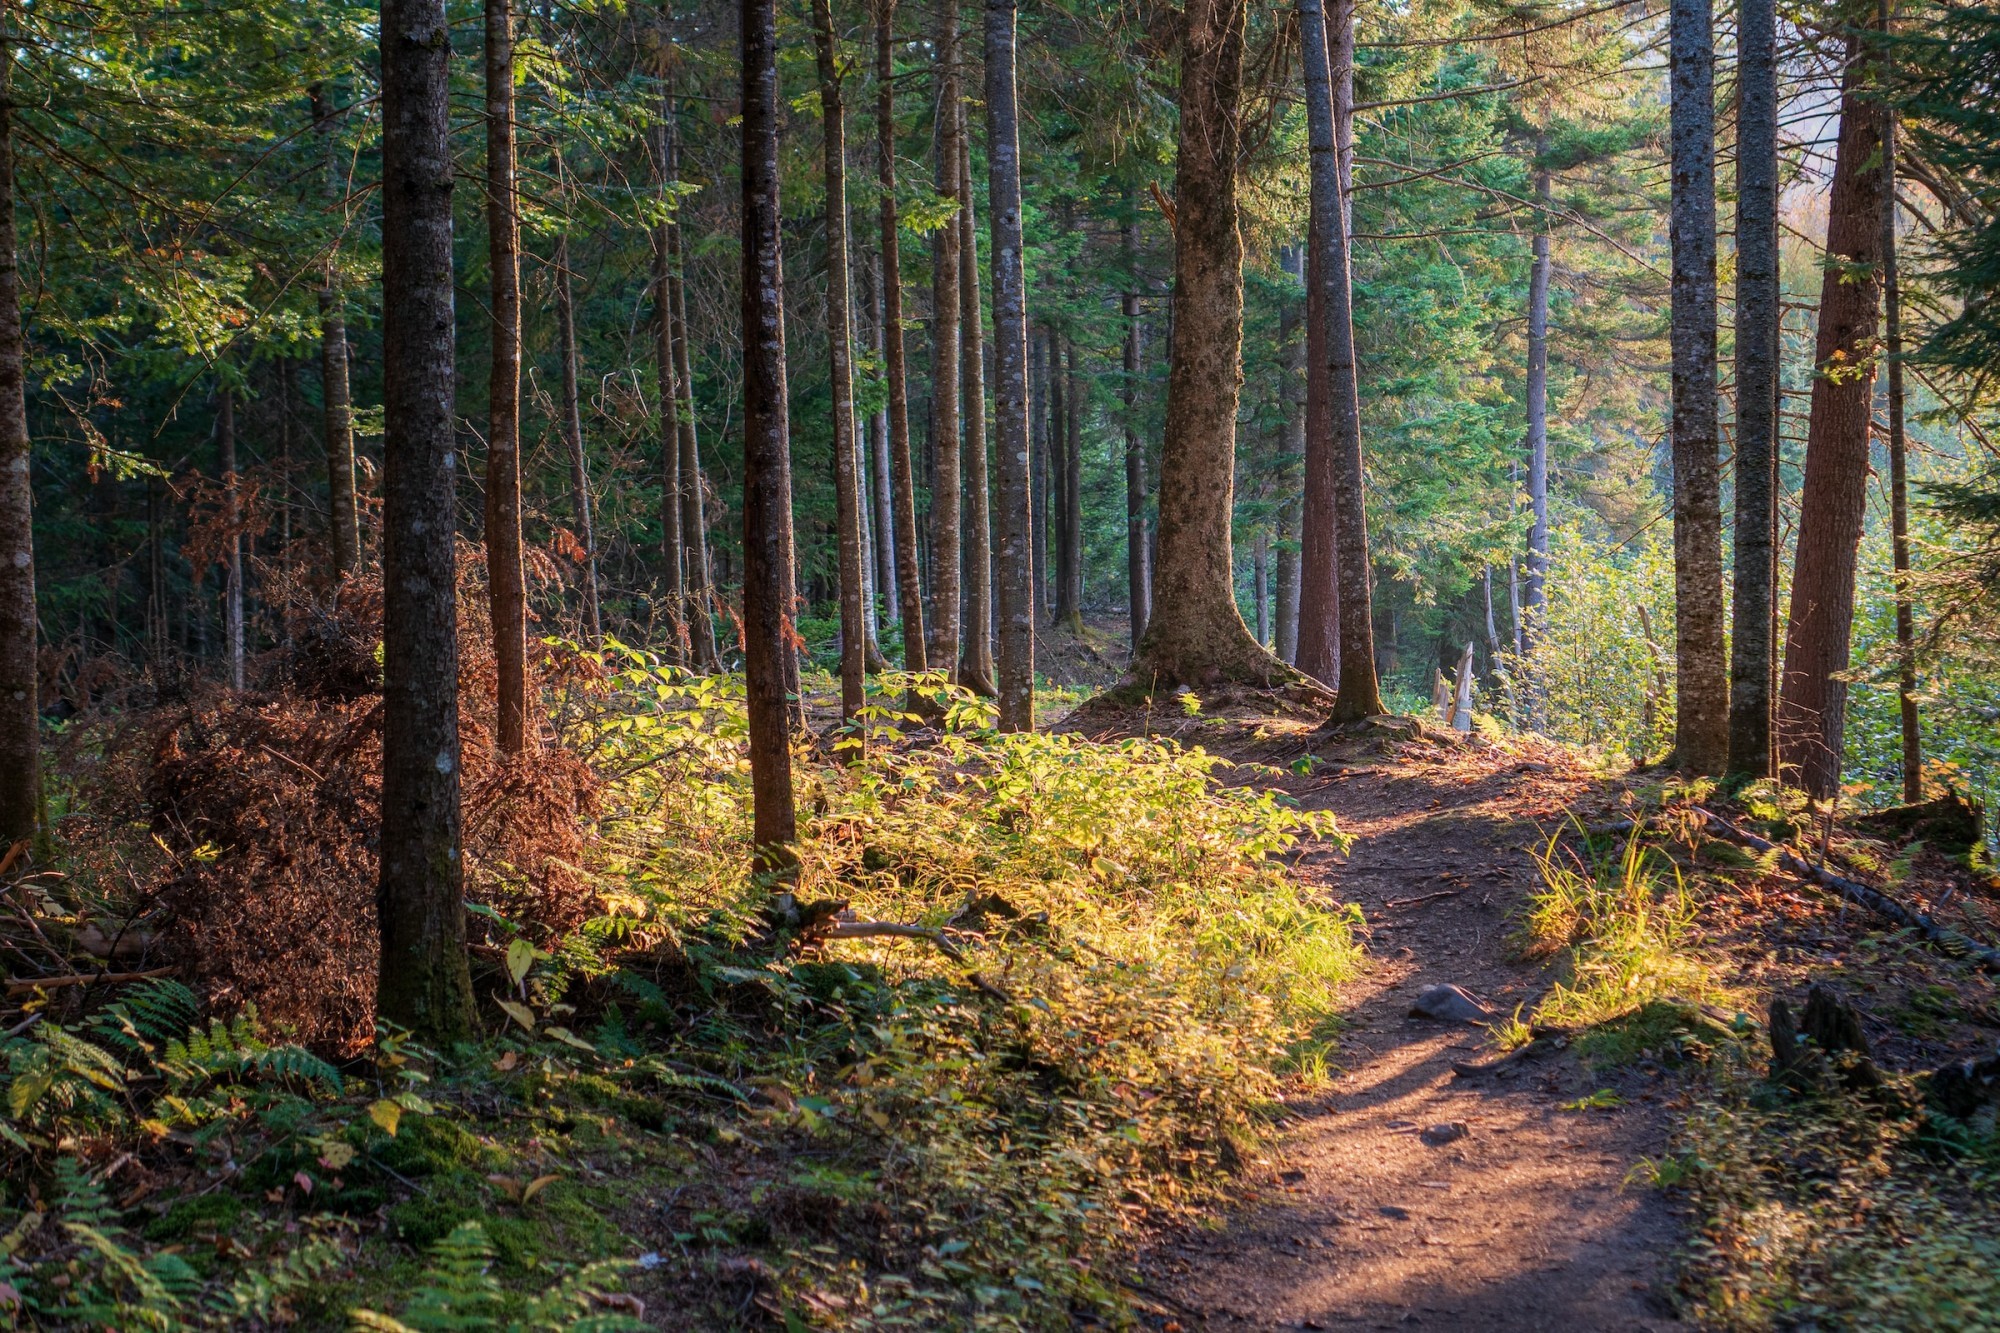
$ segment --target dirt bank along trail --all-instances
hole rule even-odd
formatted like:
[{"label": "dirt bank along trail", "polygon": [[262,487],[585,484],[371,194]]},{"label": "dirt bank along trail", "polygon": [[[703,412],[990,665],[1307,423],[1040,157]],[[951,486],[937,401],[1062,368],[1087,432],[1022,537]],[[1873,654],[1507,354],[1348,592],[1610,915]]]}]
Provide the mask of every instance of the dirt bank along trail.
[{"label": "dirt bank along trail", "polygon": [[[1492,1073],[1459,1076],[1452,1067],[1494,1058],[1485,1027],[1410,1016],[1415,997],[1432,984],[1456,984],[1504,1015],[1539,998],[1553,978],[1545,965],[1519,959],[1510,944],[1521,905],[1538,881],[1527,848],[1576,801],[1590,799],[1595,780],[1551,753],[1548,762],[1524,762],[1492,752],[1419,742],[1360,753],[1279,783],[1309,808],[1332,810],[1355,841],[1347,857],[1322,844],[1304,849],[1298,873],[1366,912],[1372,966],[1348,991],[1351,1010],[1326,1087],[1288,1102],[1283,1132],[1243,1180],[1238,1204],[1215,1227],[1164,1238],[1141,1258],[1135,1307],[1151,1328],[1232,1329],[1436,1328],[1581,1332],[1679,1328],[1662,1290],[1678,1228],[1657,1192],[1624,1181],[1639,1156],[1661,1151],[1668,1089],[1655,1067],[1593,1072],[1566,1052]],[[1572,1105],[1608,1086],[1623,1100],[1609,1111]],[[1302,749],[1297,738],[1244,753],[1267,762]]]}]

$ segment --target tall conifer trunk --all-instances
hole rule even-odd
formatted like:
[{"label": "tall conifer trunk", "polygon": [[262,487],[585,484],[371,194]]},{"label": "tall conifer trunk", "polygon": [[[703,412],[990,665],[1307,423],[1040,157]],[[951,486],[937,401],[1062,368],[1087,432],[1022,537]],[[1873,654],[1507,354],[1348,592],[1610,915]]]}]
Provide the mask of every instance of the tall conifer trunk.
[{"label": "tall conifer trunk", "polygon": [[484,518],[490,616],[497,675],[497,743],[503,754],[516,754],[528,746],[526,666],[526,599],[522,549],[519,441],[519,400],[521,353],[518,233],[515,170],[513,23],[508,0],[485,0],[485,111],[491,338]]},{"label": "tall conifer trunk", "polygon": [[1778,224],[1779,181],[1777,147],[1778,94],[1774,0],[1738,0],[1738,99],[1735,328],[1736,430],[1729,759],[1730,772],[1748,778],[1767,777],[1772,771],[1773,660],[1775,655],[1776,519],[1781,309]]},{"label": "tall conifer trunk", "polygon": [[1882,252],[1881,114],[1875,102],[1867,33],[1850,36],[1835,166],[1828,206],[1828,233],[1815,354],[1815,367],[1777,732],[1780,765],[1798,784],[1822,800],[1837,794],[1842,764],[1847,683],[1839,677],[1850,665],[1856,559],[1865,513]]},{"label": "tall conifer trunk", "polygon": [[992,530],[985,400],[984,350],[976,228],[966,109],[962,98],[957,108],[960,188],[961,413],[963,432],[965,494],[964,581],[965,621],[961,681],[981,694],[994,695]]},{"label": "tall conifer trunk", "polygon": [[[669,256],[668,279],[674,381],[680,397],[674,415],[678,440],[677,482],[680,498],[681,574],[694,666],[711,672],[720,666],[713,617],[713,582],[707,538],[706,503],[692,375],[682,227],[677,212],[667,226]],[[677,183],[679,138],[675,102],[670,90],[663,109],[666,136],[665,153],[669,181]]]},{"label": "tall conifer trunk", "polygon": [[1126,203],[1128,214],[1122,231],[1123,255],[1126,272],[1121,312],[1125,322],[1123,353],[1123,418],[1128,598],[1130,642],[1135,651],[1143,636],[1151,602],[1151,573],[1146,514],[1147,479],[1144,443],[1138,420],[1138,390],[1143,354],[1139,274],[1139,215],[1129,190]]},{"label": "tall conifer trunk", "polygon": [[[1902,779],[1904,801],[1914,804],[1924,800],[1922,745],[1918,709],[1914,614],[1910,583],[1911,569],[1900,286],[1896,231],[1898,134],[1894,109],[1883,109],[1882,262],[1892,542]],[[1878,0],[1879,26],[1886,39],[1893,30],[1889,0]]]},{"label": "tall conifer trunk", "polygon": [[1717,408],[1716,239],[1713,78],[1714,40],[1710,0],[1672,0],[1670,15],[1671,81],[1672,427],[1675,590],[1676,754],[1680,767],[1693,773],[1721,775],[1728,758],[1728,685],[1724,636]]},{"label": "tall conifer trunk", "polygon": [[1228,679],[1269,683],[1286,678],[1286,668],[1254,640],[1235,605],[1231,533],[1236,417],[1240,398],[1243,292],[1235,174],[1241,145],[1240,104],[1246,10],[1243,0],[1189,0],[1184,11],[1175,201],[1176,257],[1166,414],[1159,482],[1158,554],[1153,614],[1132,671],[1133,683],[1148,689],[1186,685],[1200,687]]},{"label": "tall conifer trunk", "polygon": [[1065,332],[1061,339],[1063,385],[1061,435],[1063,442],[1060,481],[1062,526],[1059,543],[1058,580],[1055,615],[1056,622],[1081,636],[1083,629],[1082,613],[1084,578],[1081,442],[1084,393],[1074,338]]},{"label": "tall conifer trunk", "polygon": [[570,465],[572,516],[584,564],[584,593],[583,626],[592,647],[603,639],[597,553],[587,460],[581,421],[578,348],[575,327],[573,281],[567,236],[557,241],[554,260],[561,381],[561,428]]},{"label": "tall conifer trunk", "polygon": [[450,117],[450,30],[444,0],[383,0],[380,16],[381,52],[384,434],[382,561],[384,598],[378,1015],[435,1044],[465,1039],[473,1028],[473,1004],[466,953],[462,880],[455,554],[455,372]]},{"label": "tall conifer trunk", "polygon": [[[893,474],[890,445],[889,412],[885,401],[870,420],[876,574],[876,588],[881,603],[878,616],[898,615],[900,603],[896,557],[897,546]],[[870,281],[869,297],[874,351],[879,359],[887,359],[881,264],[878,249],[867,270]]]},{"label": "tall conifer trunk", "polygon": [[743,0],[740,7],[742,152],[742,342],[744,365],[743,579],[745,656],[756,858],[760,870],[783,871],[795,864],[796,821],[791,772],[787,659],[793,657],[787,634],[792,590],[791,561],[787,369],[783,306],[782,221],[779,192],[777,42],[775,0]]},{"label": "tall conifer trunk", "polygon": [[1032,540],[1033,586],[1037,624],[1050,616],[1051,489],[1049,483],[1052,456],[1050,428],[1054,387],[1046,369],[1045,349],[1053,335],[1045,328],[1031,335],[1029,347]]},{"label": "tall conifer trunk", "polygon": [[[864,705],[867,634],[863,601],[865,560],[853,393],[853,323],[851,318],[844,112],[838,56],[830,0],[813,0],[812,7],[822,118],[828,263],[826,311],[833,423],[841,641],[841,709],[843,719],[851,723]],[[858,759],[860,736],[850,736]]]},{"label": "tall conifer trunk", "polygon": [[[675,336],[673,272],[674,242],[671,216],[657,222],[651,238],[651,296],[660,446],[660,510],[662,570],[672,638],[669,655],[680,663],[694,660],[686,577],[686,544],[683,533],[685,486],[681,465],[684,446],[679,420],[685,395],[680,382]],[[663,88],[658,122],[652,133],[650,149],[656,181],[665,203],[670,197],[673,180],[673,95],[670,88]]]},{"label": "tall conifer trunk", "polygon": [[1334,247],[1335,202],[1340,196],[1332,64],[1327,49],[1326,0],[1301,0],[1299,7],[1309,139],[1309,223],[1303,277],[1306,289],[1305,378],[1303,429],[1303,489],[1300,520],[1299,612],[1293,661],[1299,669],[1333,691],[1340,684],[1340,652],[1334,406],[1329,339],[1327,263]]},{"label": "tall conifer trunk", "polygon": [[985,88],[988,122],[989,194],[994,337],[994,403],[997,452],[995,514],[998,635],[997,687],[1000,729],[1017,732],[1034,730],[1034,563],[1032,541],[1028,367],[1029,346],[1025,280],[1016,69],[1017,0],[986,0]]},{"label": "tall conifer trunk", "polygon": [[927,668],[923,599],[919,569],[914,467],[910,440],[895,162],[895,103],[893,19],[897,0],[875,0],[878,160],[884,333],[891,465],[893,476],[893,520],[897,585],[899,590],[905,671],[920,672]]},{"label": "tall conifer trunk", "polygon": [[[1549,559],[1548,347],[1551,262],[1550,212],[1552,189],[1551,173],[1538,162],[1534,174],[1535,197],[1540,206],[1536,213],[1531,262],[1527,342],[1526,403],[1529,502],[1532,516],[1528,539],[1527,572],[1523,590],[1525,625],[1531,637],[1543,614]],[[1548,152],[1547,135],[1537,134],[1537,158]]]},{"label": "tall conifer trunk", "polygon": [[[329,553],[335,585],[359,567],[360,549],[348,347],[336,256],[330,254],[321,270],[317,300],[321,333],[320,356],[323,392],[323,442],[329,485]],[[323,84],[315,84],[308,90],[316,132],[322,136],[324,147],[324,194],[330,207],[339,202],[344,192],[334,148],[333,113]]]},{"label": "tall conifer trunk", "polygon": [[[931,379],[931,595],[928,658],[933,668],[956,676],[960,645],[962,582],[962,488],[960,422],[960,225],[956,212],[932,234]],[[957,0],[935,0],[935,183],[937,194],[959,209],[960,100]]]},{"label": "tall conifer trunk", "polygon": [[[1300,338],[1301,301],[1289,295],[1280,311],[1280,342],[1283,372],[1280,406],[1282,414],[1282,449],[1289,469],[1297,459],[1302,467],[1306,446],[1305,384],[1306,350]],[[1293,494],[1280,508],[1277,566],[1277,655],[1288,664],[1297,666],[1301,607],[1300,498]],[[1281,268],[1294,278],[1302,279],[1302,249],[1288,245],[1281,248]]]}]

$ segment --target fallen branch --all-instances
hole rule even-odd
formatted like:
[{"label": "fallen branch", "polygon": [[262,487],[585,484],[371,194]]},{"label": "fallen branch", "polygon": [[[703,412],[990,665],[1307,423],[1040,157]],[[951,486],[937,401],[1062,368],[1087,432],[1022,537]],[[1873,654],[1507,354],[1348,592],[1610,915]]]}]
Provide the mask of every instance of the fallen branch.
[{"label": "fallen branch", "polygon": [[1941,925],[1925,913],[1906,906],[1873,887],[1816,866],[1772,841],[1746,831],[1698,806],[1694,809],[1707,823],[1727,837],[1760,852],[1777,852],[1779,863],[1793,873],[1831,889],[1847,899],[1904,928],[1917,931],[1949,955],[1968,959],[1985,971],[2000,974],[2000,951],[1986,946],[1961,933]]},{"label": "fallen branch", "polygon": [[1390,900],[1384,903],[1384,910],[1412,906],[1436,900],[1458,896],[1463,890],[1453,889],[1405,899]]},{"label": "fallen branch", "polygon": [[962,952],[941,930],[903,923],[875,921],[842,921],[820,933],[819,939],[847,939],[881,937],[920,939],[932,943],[953,960],[961,960]]},{"label": "fallen branch", "polygon": [[172,975],[179,970],[175,966],[144,971],[117,973],[104,972],[83,974],[69,974],[43,978],[7,979],[4,989],[9,993],[40,988],[53,988],[100,983],[123,983]]}]

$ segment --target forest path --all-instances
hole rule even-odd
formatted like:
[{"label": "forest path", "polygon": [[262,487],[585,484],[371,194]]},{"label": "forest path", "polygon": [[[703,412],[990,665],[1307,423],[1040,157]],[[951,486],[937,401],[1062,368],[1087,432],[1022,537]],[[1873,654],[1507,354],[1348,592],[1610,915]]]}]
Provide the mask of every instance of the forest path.
[{"label": "forest path", "polygon": [[[1656,1191],[1623,1181],[1639,1156],[1661,1151],[1670,1089],[1656,1068],[1594,1073],[1564,1053],[1503,1076],[1456,1078],[1451,1065],[1492,1056],[1485,1029],[1409,1017],[1415,995],[1436,982],[1461,985],[1504,1014],[1536,1001],[1552,980],[1548,967],[1516,958],[1509,946],[1519,909],[1538,881],[1527,848],[1570,807],[1602,804],[1604,784],[1561,763],[1523,763],[1489,752],[1397,745],[1403,756],[1328,767],[1277,782],[1309,808],[1331,809],[1356,840],[1348,857],[1323,844],[1305,847],[1297,869],[1335,898],[1361,904],[1371,929],[1371,969],[1348,989],[1350,1023],[1338,1045],[1330,1087],[1288,1104],[1288,1121],[1267,1159],[1244,1173],[1239,1201],[1218,1227],[1166,1237],[1141,1257],[1139,1309],[1154,1329],[1437,1328],[1475,1330],[1648,1330],[1680,1327],[1661,1289],[1680,1228]],[[1612,1110],[1564,1110],[1564,1106],[1608,1086],[1623,1100]],[[1449,1142],[1429,1130],[1458,1123],[1468,1132]]]}]

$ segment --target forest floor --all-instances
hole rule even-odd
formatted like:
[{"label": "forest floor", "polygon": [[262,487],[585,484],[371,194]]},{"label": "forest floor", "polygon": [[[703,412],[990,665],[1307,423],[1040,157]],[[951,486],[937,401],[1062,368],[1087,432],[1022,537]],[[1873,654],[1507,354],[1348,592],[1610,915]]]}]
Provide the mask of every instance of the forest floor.
[{"label": "forest floor", "polygon": [[[1488,1078],[1457,1078],[1452,1068],[1493,1054],[1485,1028],[1410,1016],[1412,1000],[1426,985],[1456,984],[1504,1014],[1535,1003],[1552,981],[1548,966],[1523,959],[1515,942],[1518,914],[1537,876],[1528,850],[1564,810],[1602,797],[1602,779],[1484,751],[1332,765],[1280,784],[1309,808],[1332,810],[1355,841],[1348,856],[1321,845],[1299,857],[1300,876],[1365,912],[1375,966],[1350,988],[1352,1006],[1327,1087],[1287,1101],[1287,1123],[1266,1162],[1247,1173],[1238,1208],[1214,1230],[1188,1230],[1156,1244],[1140,1262],[1147,1289],[1178,1320],[1208,1328],[1387,1328],[1421,1324],[1461,1330],[1656,1330],[1676,1322],[1660,1287],[1682,1230],[1660,1193],[1624,1183],[1640,1156],[1661,1152],[1667,1138],[1660,1067],[1594,1073],[1569,1053]],[[1585,1112],[1576,1105],[1609,1086],[1623,1105]]]}]

